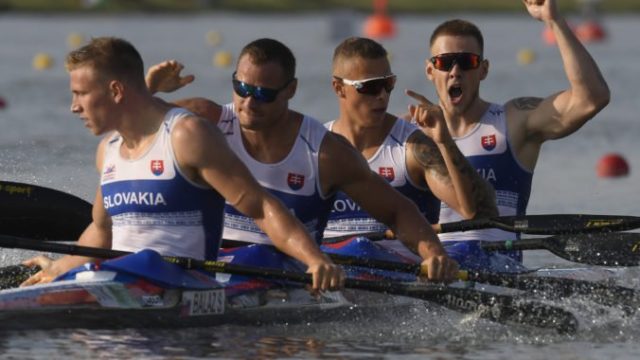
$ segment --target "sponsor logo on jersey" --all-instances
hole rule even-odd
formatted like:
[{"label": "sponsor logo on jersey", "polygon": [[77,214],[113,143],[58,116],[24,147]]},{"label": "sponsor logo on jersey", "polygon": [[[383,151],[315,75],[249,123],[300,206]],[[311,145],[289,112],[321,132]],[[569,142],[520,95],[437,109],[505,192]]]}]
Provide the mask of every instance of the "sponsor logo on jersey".
[{"label": "sponsor logo on jersey", "polygon": [[482,136],[481,139],[481,144],[484,149],[488,151],[489,151],[493,150],[496,146],[497,143],[495,134],[491,134],[493,135]]},{"label": "sponsor logo on jersey", "polygon": [[115,164],[111,164],[106,166],[104,171],[102,175],[102,181],[106,181],[114,179],[116,174],[116,168]]},{"label": "sponsor logo on jersey", "polygon": [[164,171],[164,165],[163,160],[151,160],[150,164],[150,168],[152,173],[157,176],[161,175]]},{"label": "sponsor logo on jersey", "polygon": [[152,206],[167,205],[162,193],[148,192],[122,192],[105,196],[103,199],[104,208],[109,209],[116,206],[131,205],[143,205]]},{"label": "sponsor logo on jersey", "polygon": [[393,167],[379,167],[378,173],[381,176],[389,182],[391,182],[395,179],[395,175]]},{"label": "sponsor logo on jersey", "polygon": [[305,181],[304,175],[297,174],[293,173],[288,173],[287,180],[288,186],[293,190],[297,190],[301,189],[304,185],[304,179]]}]

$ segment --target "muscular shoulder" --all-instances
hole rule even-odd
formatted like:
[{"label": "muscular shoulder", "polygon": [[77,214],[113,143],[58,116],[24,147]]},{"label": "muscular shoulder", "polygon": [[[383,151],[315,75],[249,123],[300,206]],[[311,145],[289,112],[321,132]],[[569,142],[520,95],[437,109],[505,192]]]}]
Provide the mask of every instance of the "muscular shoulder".
[{"label": "muscular shoulder", "polygon": [[518,111],[528,111],[536,109],[544,99],[537,97],[519,97],[511,100],[504,105],[507,107],[512,107]]},{"label": "muscular shoulder", "polygon": [[355,161],[363,160],[360,154],[345,137],[339,134],[327,131],[322,141],[319,154],[321,161],[330,161],[333,163],[347,163]]},{"label": "muscular shoulder", "polygon": [[215,137],[221,134],[218,128],[205,119],[199,116],[189,114],[191,115],[184,115],[174,126],[171,133],[172,142],[183,142],[187,143],[192,142],[196,143],[199,141],[205,140],[210,137]]},{"label": "muscular shoulder", "polygon": [[369,176],[370,170],[367,162],[357,149],[354,148],[348,140],[341,135],[329,131],[325,136],[321,145],[319,154],[322,179],[328,182],[324,184],[333,190],[340,188],[350,182],[357,181],[363,177]]},{"label": "muscular shoulder", "polygon": [[183,99],[176,101],[176,105],[187,109],[197,115],[215,124],[219,121],[221,114],[222,110],[222,106],[211,100],[205,98],[199,97]]},{"label": "muscular shoulder", "polygon": [[537,97],[519,97],[508,101],[505,105],[506,118],[511,141],[519,144],[526,136],[527,130],[527,120],[535,109],[537,109],[544,99]]},{"label": "muscular shoulder", "polygon": [[520,97],[512,99],[505,104],[505,110],[507,114],[507,119],[510,121],[516,120],[520,120],[525,118],[534,110],[539,106],[543,99],[538,97]]}]

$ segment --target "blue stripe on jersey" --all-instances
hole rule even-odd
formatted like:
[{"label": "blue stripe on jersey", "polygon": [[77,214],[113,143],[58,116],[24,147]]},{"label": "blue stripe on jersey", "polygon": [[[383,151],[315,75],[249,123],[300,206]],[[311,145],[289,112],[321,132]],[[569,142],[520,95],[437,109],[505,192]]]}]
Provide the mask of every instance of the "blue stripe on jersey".
[{"label": "blue stripe on jersey", "polygon": [[[326,226],[330,210],[330,201],[323,200],[316,195],[308,196],[303,196],[279,191],[272,189],[266,188],[266,190],[280,200],[284,205],[288,209],[304,224],[316,223],[312,229],[307,229],[311,232],[315,231],[315,239],[318,244],[321,244],[323,231]],[[253,224],[253,220],[241,213],[232,206],[226,203],[225,212],[236,217],[243,218]],[[225,227],[233,228],[229,222],[225,223]]]}]

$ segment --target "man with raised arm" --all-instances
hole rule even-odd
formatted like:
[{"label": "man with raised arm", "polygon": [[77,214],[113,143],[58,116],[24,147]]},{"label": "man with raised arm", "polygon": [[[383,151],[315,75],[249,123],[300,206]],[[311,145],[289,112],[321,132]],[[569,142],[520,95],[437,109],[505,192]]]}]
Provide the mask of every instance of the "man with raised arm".
[{"label": "man with raised arm", "polygon": [[[370,168],[381,176],[395,188],[414,202],[424,216],[433,224],[438,223],[441,200],[460,213],[467,219],[495,216],[497,212],[491,186],[479,176],[456,147],[442,116],[433,116],[426,103],[411,107],[411,114],[420,126],[405,121],[387,112],[391,91],[395,88],[396,76],[392,72],[385,48],[375,41],[367,38],[352,37],[346,39],[335,48],[333,59],[333,88],[337,98],[340,111],[338,119],[325,124],[332,131],[345,137],[367,160]],[[338,193],[324,236],[331,236],[386,231],[386,226],[373,218],[344,193]],[[404,253],[404,248],[396,241],[382,242]]]},{"label": "man with raised arm", "polygon": [[[313,278],[312,290],[336,289],[343,285],[345,273],[323,254],[301,224],[282,204],[259,185],[245,166],[231,150],[220,131],[205,120],[185,110],[162,102],[152,96],[145,83],[143,61],[136,49],[125,40],[108,37],[95,38],[87,45],[71,52],[66,59],[72,96],[71,109],[94,135],[106,135],[98,146],[96,160],[100,181],[93,208],[93,221],[81,235],[79,244],[92,247],[131,251],[149,248],[167,256],[181,256],[199,259],[215,260],[220,245],[225,201],[253,220],[272,240],[279,249],[306,264]],[[66,256],[54,261],[43,255],[24,262],[28,265],[38,265],[43,269],[25,281],[24,286],[52,281],[56,276],[93,259],[80,256]]]},{"label": "man with raised arm", "polygon": [[[461,151],[480,174],[495,187],[498,210],[502,216],[525,214],[531,188],[532,177],[542,144],[546,141],[565,137],[576,131],[608,104],[610,97],[609,89],[596,63],[559,14],[555,0],[524,0],[524,4],[532,17],[543,22],[552,30],[557,42],[570,88],[544,97],[516,97],[503,104],[491,103],[479,97],[480,82],[488,76],[489,62],[484,53],[484,41],[480,30],[472,23],[462,20],[449,20],[439,25],[431,35],[430,44],[431,57],[426,60],[426,76],[434,85],[439,98],[439,106],[433,106],[425,99],[421,102],[426,105],[430,112],[443,113],[449,130]],[[515,239],[516,235],[495,229],[445,234],[440,235],[442,241],[471,239],[482,240],[502,240]],[[463,216],[456,209],[443,204],[440,216],[441,223],[460,220]],[[514,258],[522,260],[522,253],[512,253]]]},{"label": "man with raised arm", "polygon": [[[233,88],[233,102],[223,106],[203,98],[184,99],[177,103],[216,123],[225,135],[230,146],[247,165],[258,181],[281,200],[301,220],[320,243],[335,193],[344,192],[377,219],[391,228],[410,250],[421,257],[428,279],[450,281],[457,275],[457,264],[447,256],[431,226],[413,203],[394,189],[382,178],[370,170],[365,160],[343,137],[330,132],[317,120],[290,109],[288,105],[296,90],[295,59],[289,48],[275,39],[258,39],[245,46],[239,56],[236,68],[230,80]],[[226,206],[224,239],[268,244],[269,240],[247,217],[240,214],[235,206]],[[174,61],[167,61],[151,68],[147,76],[147,84],[152,91],[172,91],[192,81],[194,76],[180,77],[182,65]]]}]

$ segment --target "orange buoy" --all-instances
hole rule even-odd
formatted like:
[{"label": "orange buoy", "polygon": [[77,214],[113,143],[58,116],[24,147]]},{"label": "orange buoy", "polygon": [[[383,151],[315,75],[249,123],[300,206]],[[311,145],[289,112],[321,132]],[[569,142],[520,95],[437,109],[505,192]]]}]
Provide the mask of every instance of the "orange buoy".
[{"label": "orange buoy", "polygon": [[395,36],[395,23],[386,13],[386,0],[374,0],[374,6],[375,12],[365,22],[363,31],[366,36],[372,38],[387,38]]},{"label": "orange buoy", "polygon": [[624,157],[619,154],[615,153],[611,153],[603,156],[598,162],[596,167],[597,175],[600,177],[616,177],[627,176],[629,173],[629,166],[627,162]]},{"label": "orange buoy", "polygon": [[598,21],[592,20],[588,20],[578,25],[575,29],[575,33],[579,40],[584,43],[591,42],[596,42],[603,41],[606,37],[606,33],[602,25]]},{"label": "orange buoy", "polygon": [[552,30],[552,29],[545,25],[542,35],[544,43],[548,45],[555,45],[556,41],[555,36]]}]

